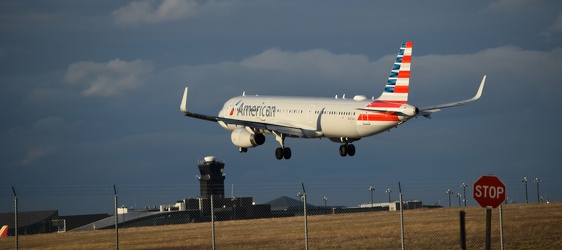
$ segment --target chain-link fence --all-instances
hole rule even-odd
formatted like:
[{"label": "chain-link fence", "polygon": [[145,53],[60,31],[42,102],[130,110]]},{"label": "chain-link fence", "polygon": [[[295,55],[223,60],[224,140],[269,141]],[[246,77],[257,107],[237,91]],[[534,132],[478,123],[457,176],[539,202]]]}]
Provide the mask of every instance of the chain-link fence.
[{"label": "chain-link fence", "polygon": [[[486,209],[479,207],[472,198],[471,185],[449,182],[434,183],[406,182],[401,184],[403,203],[398,202],[400,190],[397,183],[380,183],[278,183],[216,186],[190,185],[118,185],[96,186],[0,186],[0,226],[8,224],[7,237],[0,239],[0,249],[11,249],[19,247],[23,249],[108,249],[112,248],[133,249],[286,249],[357,249],[402,248],[416,249],[437,248],[448,249],[461,247],[460,211],[466,211],[466,246],[470,249],[486,247]],[[502,207],[502,225],[500,225],[499,209],[492,210],[491,244],[493,249],[500,249],[502,242],[506,249],[562,249],[562,204],[539,199],[526,205],[524,191],[517,194],[507,194],[523,201],[515,204],[508,199]]]}]

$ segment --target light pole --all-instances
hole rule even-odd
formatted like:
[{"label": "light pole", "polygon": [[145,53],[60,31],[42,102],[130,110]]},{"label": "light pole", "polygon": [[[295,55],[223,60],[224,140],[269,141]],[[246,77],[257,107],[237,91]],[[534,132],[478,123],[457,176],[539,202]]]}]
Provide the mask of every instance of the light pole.
[{"label": "light pole", "polygon": [[322,200],[324,201],[325,205],[325,209],[327,209],[327,201],[328,199],[325,195]]},{"label": "light pole", "polygon": [[458,197],[458,205],[460,208],[461,204],[461,196],[462,196],[459,192],[458,194],[457,192],[456,197]]},{"label": "light pole", "polygon": [[467,185],[466,183],[462,183],[461,186],[463,189],[463,199],[464,205],[466,208],[466,189]]},{"label": "light pole", "polygon": [[391,201],[390,195],[391,195],[392,190],[389,188],[384,192],[388,193],[388,203],[392,202]]},{"label": "light pole", "polygon": [[449,188],[446,193],[447,195],[448,193],[449,203],[449,207],[451,207],[451,194],[453,193]]},{"label": "light pole", "polygon": [[527,204],[528,202],[528,191],[527,184],[529,181],[530,180],[526,177],[524,177],[522,181],[523,182],[525,183],[525,198]]},{"label": "light pole", "polygon": [[370,186],[368,190],[370,191],[371,197],[371,208],[373,208],[373,192],[375,189],[374,187]]},{"label": "light pole", "polygon": [[534,181],[537,185],[537,202],[540,202],[540,194],[539,183],[541,182],[541,178],[540,180],[537,176],[537,179],[536,177]]}]

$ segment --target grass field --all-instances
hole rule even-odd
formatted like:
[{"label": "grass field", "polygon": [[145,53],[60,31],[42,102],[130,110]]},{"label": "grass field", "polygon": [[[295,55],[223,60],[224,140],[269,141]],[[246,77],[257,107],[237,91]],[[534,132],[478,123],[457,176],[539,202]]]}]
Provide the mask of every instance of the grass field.
[{"label": "grass field", "polygon": [[[309,249],[401,249],[400,215],[398,211],[348,214],[308,216]],[[405,239],[405,249],[460,249],[459,222],[459,211],[464,209],[466,216],[467,245],[469,249],[483,249],[485,245],[485,209],[478,207],[448,208],[408,210],[404,211]],[[541,204],[515,204],[503,206],[504,249],[562,249],[562,203]],[[216,249],[305,249],[303,216],[299,217],[216,222]],[[211,249],[211,223],[194,223],[178,225],[119,229],[119,249]],[[19,236],[19,247],[23,249],[115,249],[115,230],[99,230],[88,232],[72,232]],[[492,215],[492,249],[500,249],[499,210],[494,208]],[[13,249],[15,245],[15,237],[0,239],[0,249]]]}]

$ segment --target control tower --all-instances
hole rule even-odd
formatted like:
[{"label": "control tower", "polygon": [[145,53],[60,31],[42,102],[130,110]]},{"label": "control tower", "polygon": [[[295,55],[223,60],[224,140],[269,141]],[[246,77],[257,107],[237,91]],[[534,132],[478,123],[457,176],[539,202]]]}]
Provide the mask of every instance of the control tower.
[{"label": "control tower", "polygon": [[199,182],[200,180],[200,198],[210,198],[211,195],[215,198],[224,198],[224,183],[225,177],[223,173],[224,167],[225,165],[223,161],[219,161],[213,156],[206,156],[203,161],[199,161],[198,167],[200,172]]}]

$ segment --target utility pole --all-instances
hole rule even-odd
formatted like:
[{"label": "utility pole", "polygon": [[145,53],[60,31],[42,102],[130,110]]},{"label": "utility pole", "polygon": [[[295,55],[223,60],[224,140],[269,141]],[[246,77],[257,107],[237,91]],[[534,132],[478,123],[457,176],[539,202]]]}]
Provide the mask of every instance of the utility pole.
[{"label": "utility pole", "polygon": [[115,238],[116,250],[120,249],[119,248],[119,242],[118,223],[118,198],[115,185],[113,185],[114,194],[114,198],[115,220]]},{"label": "utility pole", "polygon": [[14,224],[15,242],[15,248],[16,250],[19,249],[19,245],[18,226],[18,201],[16,192],[14,186],[12,186],[12,190],[14,195]]}]

